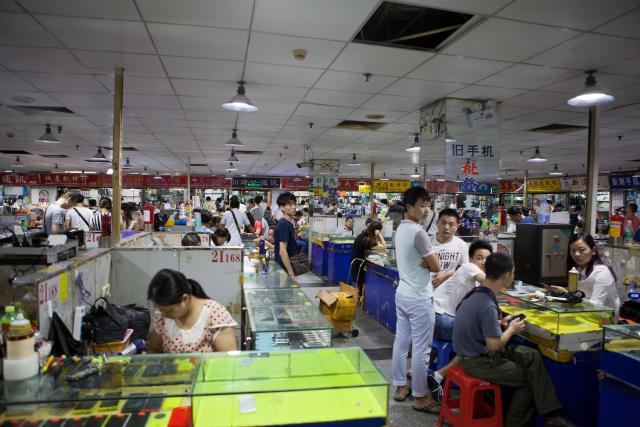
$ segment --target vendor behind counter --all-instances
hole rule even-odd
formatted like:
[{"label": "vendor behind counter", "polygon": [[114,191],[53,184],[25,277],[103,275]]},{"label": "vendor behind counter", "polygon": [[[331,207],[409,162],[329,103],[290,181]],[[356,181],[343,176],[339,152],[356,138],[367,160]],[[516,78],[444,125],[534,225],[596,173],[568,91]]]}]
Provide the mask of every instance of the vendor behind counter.
[{"label": "vendor behind counter", "polygon": [[149,350],[156,353],[221,352],[236,350],[237,346],[234,328],[237,324],[226,309],[221,305],[207,296],[200,284],[177,271],[164,269],[158,272],[150,282],[148,290],[148,298],[157,310],[153,321],[154,329],[150,334]]}]

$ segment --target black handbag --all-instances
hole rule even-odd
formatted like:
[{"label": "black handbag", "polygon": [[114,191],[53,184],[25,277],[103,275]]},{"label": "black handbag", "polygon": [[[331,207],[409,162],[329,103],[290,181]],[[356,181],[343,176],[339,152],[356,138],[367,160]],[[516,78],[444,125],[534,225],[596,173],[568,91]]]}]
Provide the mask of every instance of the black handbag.
[{"label": "black handbag", "polygon": [[110,302],[105,298],[100,297],[96,300],[92,306],[88,314],[84,315],[84,321],[87,325],[87,330],[90,335],[89,339],[98,344],[107,342],[122,341],[127,329],[133,329],[133,333],[131,339],[146,339],[150,325],[150,314],[148,309],[133,304],[122,307]]},{"label": "black handbag", "polygon": [[294,275],[297,276],[307,273],[311,270],[310,262],[307,256],[303,254],[297,254],[290,257],[290,261],[292,268],[294,271]]}]

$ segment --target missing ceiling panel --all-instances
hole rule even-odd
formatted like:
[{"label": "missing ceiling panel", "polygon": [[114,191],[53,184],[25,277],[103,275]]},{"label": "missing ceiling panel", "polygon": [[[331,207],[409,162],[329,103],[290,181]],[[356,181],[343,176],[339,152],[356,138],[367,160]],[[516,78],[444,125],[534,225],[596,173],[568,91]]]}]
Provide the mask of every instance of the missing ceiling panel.
[{"label": "missing ceiling panel", "polygon": [[235,154],[238,155],[257,155],[259,156],[263,154],[264,153],[263,151],[251,150],[235,150]]},{"label": "missing ceiling panel", "polygon": [[67,155],[59,154],[40,154],[41,157],[50,158],[65,158],[69,157]]},{"label": "missing ceiling panel", "polygon": [[65,107],[45,106],[27,106],[17,105],[13,106],[8,104],[7,107],[24,114],[29,116],[36,115],[42,113],[54,113],[71,114],[75,114],[73,111]]},{"label": "missing ceiling panel", "polygon": [[[122,147],[122,151],[140,151],[133,147],[129,146],[127,147]],[[99,146],[100,149],[112,151],[113,149],[112,147],[108,146]]]},{"label": "missing ceiling panel", "polygon": [[376,122],[357,121],[351,120],[344,120],[336,125],[335,128],[340,129],[344,129],[362,131],[375,131],[385,126],[388,123]]},{"label": "missing ceiling panel", "polygon": [[190,163],[189,167],[208,167],[208,164],[204,163]]},{"label": "missing ceiling panel", "polygon": [[29,155],[32,153],[21,150],[0,150],[0,154],[17,155]]},{"label": "missing ceiling panel", "polygon": [[378,8],[365,24],[354,40],[364,43],[425,50],[436,50],[448,39],[469,21],[474,15],[385,1]]},{"label": "missing ceiling panel", "polygon": [[562,124],[552,124],[540,127],[527,130],[530,132],[544,133],[555,134],[566,134],[582,130],[588,128],[585,126],[574,125]]}]

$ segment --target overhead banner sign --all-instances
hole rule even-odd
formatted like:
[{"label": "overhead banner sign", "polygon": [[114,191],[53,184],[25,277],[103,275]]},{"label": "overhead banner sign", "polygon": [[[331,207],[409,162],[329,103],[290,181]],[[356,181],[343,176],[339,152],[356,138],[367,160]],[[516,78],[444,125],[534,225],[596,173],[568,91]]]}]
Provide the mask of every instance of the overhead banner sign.
[{"label": "overhead banner sign", "polygon": [[467,180],[469,179],[461,181],[459,191],[462,193],[492,194],[498,194],[499,188],[497,184],[495,184],[484,182],[475,182],[475,180]]},{"label": "overhead banner sign", "polygon": [[529,179],[528,184],[527,191],[533,193],[552,193],[561,191],[561,180],[558,178],[542,178],[538,179]]},{"label": "overhead banner sign", "polygon": [[233,178],[232,187],[240,189],[280,189],[280,179],[278,178],[259,177],[255,178],[247,178],[240,177],[238,178]]},{"label": "overhead banner sign", "polygon": [[609,174],[610,190],[624,190],[631,189],[635,190],[640,189],[640,173],[626,173],[622,174]]},{"label": "overhead banner sign", "polygon": [[[561,183],[562,190],[567,191],[574,191],[578,192],[587,190],[587,176],[580,176],[578,177],[568,177],[562,178]],[[599,190],[604,190],[609,188],[609,180],[607,175],[600,175],[598,178],[598,186],[597,184]]]},{"label": "overhead banner sign", "polygon": [[500,193],[522,193],[524,188],[524,182],[517,180],[500,180]]},{"label": "overhead banner sign", "polygon": [[191,176],[191,188],[207,188],[211,189],[222,188],[229,188],[231,184],[231,180],[221,176]]},{"label": "overhead banner sign", "polygon": [[308,190],[309,184],[309,178],[304,178],[296,177],[298,178],[286,177],[280,177],[280,188],[288,190]]},{"label": "overhead banner sign", "polygon": [[479,179],[496,178],[499,172],[500,146],[498,141],[491,143],[467,143],[455,140],[449,142],[445,142],[445,170],[447,177],[459,177],[464,180],[466,178],[472,179],[477,182]]},{"label": "overhead banner sign", "polygon": [[[392,180],[384,181],[380,180],[376,180],[374,183],[374,193],[401,193],[410,188],[411,188],[411,181]],[[358,191],[364,193],[370,192],[370,184],[362,184],[358,186]]]},{"label": "overhead banner sign", "polygon": [[338,181],[338,187],[340,191],[359,191],[359,183],[365,181],[368,185],[370,181],[366,180],[354,179],[340,178]]},{"label": "overhead banner sign", "polygon": [[426,183],[427,190],[432,193],[446,194],[447,193],[451,194],[459,192],[459,183],[452,181],[441,181],[431,180]]}]

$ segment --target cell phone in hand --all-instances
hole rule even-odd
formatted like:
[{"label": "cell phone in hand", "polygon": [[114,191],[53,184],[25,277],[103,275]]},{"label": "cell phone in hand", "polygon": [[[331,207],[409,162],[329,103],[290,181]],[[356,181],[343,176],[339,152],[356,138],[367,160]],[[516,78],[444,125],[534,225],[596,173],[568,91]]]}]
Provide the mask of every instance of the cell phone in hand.
[{"label": "cell phone in hand", "polygon": [[519,314],[515,316],[511,319],[513,320],[516,319],[520,320],[524,320],[526,317],[526,315],[524,314]]}]

